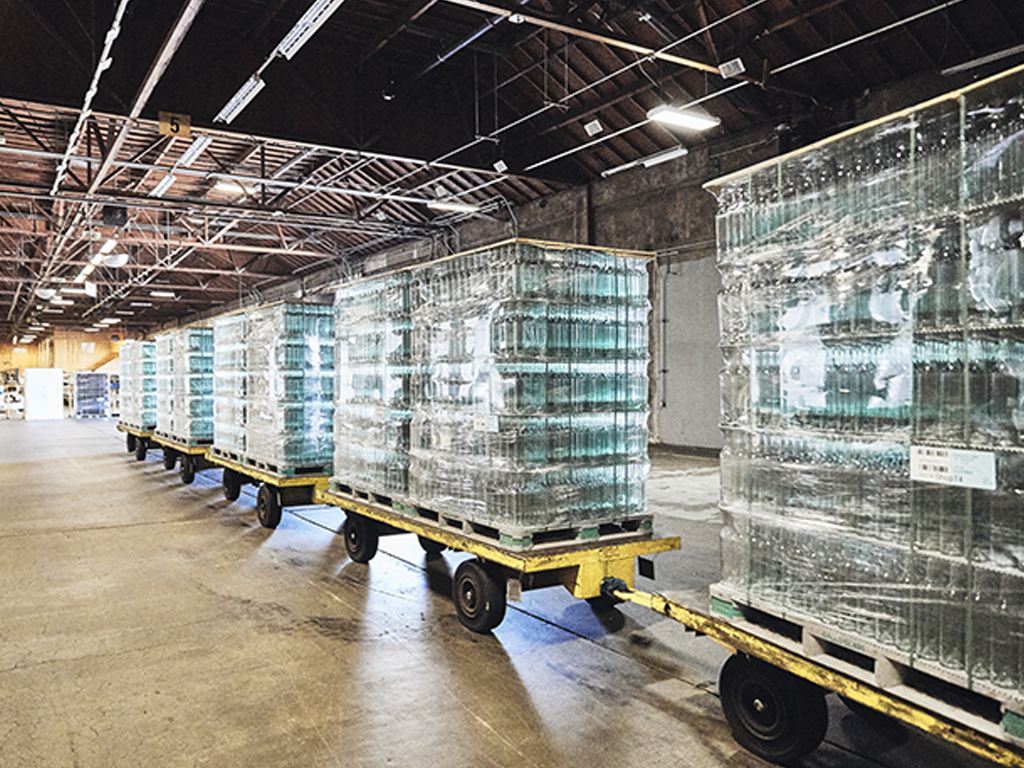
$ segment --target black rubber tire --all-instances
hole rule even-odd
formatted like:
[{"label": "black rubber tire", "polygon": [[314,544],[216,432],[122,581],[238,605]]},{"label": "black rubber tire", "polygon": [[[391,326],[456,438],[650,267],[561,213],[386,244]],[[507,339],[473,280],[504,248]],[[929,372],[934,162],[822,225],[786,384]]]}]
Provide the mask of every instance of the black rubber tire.
[{"label": "black rubber tire", "polygon": [[126,442],[127,452],[132,453],[136,450],[136,436],[130,433],[126,433]]},{"label": "black rubber tire", "polygon": [[222,489],[225,499],[232,502],[239,498],[242,485],[242,476],[237,472],[228,468],[224,468],[222,476]]},{"label": "black rubber tire", "polygon": [[417,537],[421,547],[428,557],[437,557],[448,547],[441,542],[419,535]]},{"label": "black rubber tire", "polygon": [[346,551],[352,561],[358,563],[368,563],[377,553],[379,541],[379,529],[376,521],[355,513],[349,513],[346,517],[342,530]]},{"label": "black rubber tire", "polygon": [[170,471],[174,469],[176,465],[178,456],[176,450],[166,447],[165,446],[162,450],[163,465],[166,470]]},{"label": "black rubber tire", "polygon": [[455,573],[452,586],[453,595],[457,616],[464,627],[476,633],[485,634],[497,627],[504,618],[507,606],[504,580],[500,568],[477,559],[462,561]]},{"label": "black rubber tire", "polygon": [[735,654],[726,661],[720,674],[719,685],[722,706],[734,738],[743,747],[761,758],[782,765],[788,765],[816,749],[824,738],[828,723],[828,713],[824,691],[817,686],[768,663],[740,654]]},{"label": "black rubber tire", "polygon": [[187,485],[192,484],[195,478],[196,470],[196,457],[189,454],[182,454],[180,460],[179,469],[179,473],[182,483]]},{"label": "black rubber tire", "polygon": [[137,436],[135,446],[135,457],[137,461],[144,461],[146,458],[148,447],[148,441],[144,438],[138,438]]},{"label": "black rubber tire", "polygon": [[282,517],[282,510],[279,492],[276,487],[263,483],[258,489],[256,511],[258,520],[263,527],[274,529],[279,525]]}]

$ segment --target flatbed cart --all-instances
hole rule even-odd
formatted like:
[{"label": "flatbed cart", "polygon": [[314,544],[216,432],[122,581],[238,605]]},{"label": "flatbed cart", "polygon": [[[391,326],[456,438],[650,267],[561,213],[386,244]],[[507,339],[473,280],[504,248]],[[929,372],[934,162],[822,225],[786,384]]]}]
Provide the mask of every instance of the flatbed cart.
[{"label": "flatbed cart", "polygon": [[163,464],[165,469],[173,470],[177,464],[182,482],[187,485],[193,482],[197,471],[210,468],[214,466],[207,458],[211,447],[211,441],[185,441],[165,433],[157,431],[152,434],[149,439],[150,444],[155,444],[161,447],[163,452]]},{"label": "flatbed cart", "polygon": [[117,423],[117,429],[122,432],[126,433],[126,448],[129,453],[134,453],[136,460],[141,461],[145,460],[154,431],[155,427],[150,427],[131,425],[122,422]]},{"label": "flatbed cart", "polygon": [[323,471],[290,470],[281,471],[269,465],[248,462],[244,457],[219,451],[215,448],[210,448],[205,459],[211,466],[223,467],[222,487],[225,498],[230,501],[238,500],[242,485],[249,484],[258,485],[256,512],[261,526],[275,529],[280,522],[283,508],[289,506],[300,506],[314,503],[315,490],[328,487],[329,475]]},{"label": "flatbed cart", "polygon": [[421,546],[429,554],[436,554],[448,548],[474,554],[477,558],[462,562],[455,571],[452,588],[456,612],[461,623],[473,632],[485,633],[497,627],[504,618],[508,599],[519,600],[523,591],[562,584],[574,597],[594,602],[605,602],[601,587],[606,578],[613,577],[628,585],[634,584],[635,559],[641,556],[680,548],[679,537],[655,539],[638,534],[611,536],[588,543],[561,544],[522,550],[511,549],[481,535],[446,526],[443,519],[437,521],[389,506],[390,500],[366,494],[366,498],[322,487],[315,492],[313,502],[335,506],[347,511],[342,531],[348,556],[355,562],[366,563],[377,553],[379,536],[409,532],[418,535]]},{"label": "flatbed cart", "polygon": [[869,670],[851,653],[828,647],[827,641],[806,634],[799,641],[753,619],[748,621],[729,611],[730,605],[716,607],[731,618],[707,615],[657,594],[637,590],[611,577],[603,582],[603,594],[610,599],[636,603],[681,623],[690,631],[709,637],[733,653],[720,672],[719,689],[722,706],[734,737],[744,748],[769,761],[785,765],[818,748],[829,724],[825,695],[835,691],[853,712],[875,721],[888,718],[937,736],[1000,765],[1024,768],[1024,732],[1015,733],[1017,716],[1010,712],[984,714],[950,690],[945,698],[941,688],[927,687],[883,664]]}]

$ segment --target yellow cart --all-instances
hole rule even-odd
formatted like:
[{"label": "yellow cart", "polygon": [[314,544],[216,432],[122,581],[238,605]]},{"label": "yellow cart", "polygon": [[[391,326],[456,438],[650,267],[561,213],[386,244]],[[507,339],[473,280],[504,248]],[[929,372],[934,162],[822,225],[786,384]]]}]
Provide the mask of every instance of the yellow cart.
[{"label": "yellow cart", "polygon": [[942,738],[1002,766],[1024,768],[1024,722],[1013,712],[975,700],[969,703],[964,690],[934,684],[911,672],[895,669],[883,659],[862,658],[846,649],[833,648],[826,640],[806,631],[798,638],[769,621],[760,622],[756,615],[744,615],[731,604],[713,600],[712,609],[724,617],[707,615],[657,594],[636,590],[625,582],[609,579],[604,582],[604,594],[609,598],[636,603],[677,621],[698,635],[706,635],[733,653],[720,672],[719,691],[723,709],[735,739],[748,750],[772,762],[787,764],[814,750],[823,740],[828,723],[825,695],[835,691],[852,711],[869,719],[890,718]]},{"label": "yellow cart", "polygon": [[241,455],[225,453],[214,447],[208,450],[205,460],[212,466],[223,467],[222,487],[225,498],[231,501],[238,500],[242,485],[249,484],[258,485],[256,513],[261,526],[275,529],[280,522],[283,508],[289,506],[299,506],[313,503],[315,491],[326,488],[329,482],[329,477],[325,468],[306,470],[281,470],[261,462],[256,462]]},{"label": "yellow cart", "polygon": [[150,445],[150,441],[153,435],[154,427],[131,425],[120,421],[117,425],[117,429],[126,434],[126,442],[127,452],[135,454],[135,458],[139,461],[145,460]]},{"label": "yellow cart", "polygon": [[474,632],[485,633],[498,626],[504,618],[508,599],[518,600],[523,591],[545,587],[562,585],[577,598],[603,602],[602,583],[610,576],[630,586],[634,583],[635,559],[639,556],[679,549],[679,537],[652,539],[649,533],[628,533],[612,535],[583,543],[563,543],[518,550],[504,546],[494,539],[446,524],[444,516],[424,517],[401,505],[389,506],[389,500],[331,490],[319,486],[313,496],[314,502],[336,506],[347,512],[342,531],[348,556],[355,562],[366,563],[376,554],[379,536],[406,532],[415,533],[427,554],[436,554],[446,548],[467,552],[477,557],[459,564],[453,579],[453,598],[460,623]]},{"label": "yellow cart", "polygon": [[163,463],[166,470],[173,470],[177,464],[182,482],[187,485],[194,481],[196,472],[214,466],[207,458],[211,447],[210,442],[191,442],[182,440],[169,434],[156,431],[149,437],[149,443],[161,446],[163,453]]}]

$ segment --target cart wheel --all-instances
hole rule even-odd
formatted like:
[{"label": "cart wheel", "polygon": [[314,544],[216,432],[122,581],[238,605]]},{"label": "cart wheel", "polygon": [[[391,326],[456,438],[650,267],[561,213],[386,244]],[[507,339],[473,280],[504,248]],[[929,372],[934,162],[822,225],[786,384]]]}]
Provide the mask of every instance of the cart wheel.
[{"label": "cart wheel", "polygon": [[375,521],[359,514],[348,513],[344,522],[342,532],[347,553],[351,560],[358,563],[368,563],[376,554],[379,541],[379,530]]},{"label": "cart wheel", "polygon": [[780,764],[787,764],[813,751],[823,740],[828,724],[828,714],[824,691],[813,684],[768,663],[739,654],[735,654],[726,661],[720,674],[719,685],[722,706],[734,738],[740,745],[761,758]]},{"label": "cart wheel", "polygon": [[242,484],[242,479],[239,473],[229,468],[224,468],[222,476],[222,488],[224,496],[228,501],[235,501],[239,498]]},{"label": "cart wheel", "polygon": [[188,454],[182,454],[179,468],[179,472],[182,483],[187,485],[192,483],[195,478],[197,460],[195,456]]},{"label": "cart wheel", "polygon": [[420,545],[428,557],[436,557],[448,547],[444,544],[420,535],[417,536]]},{"label": "cart wheel", "polygon": [[506,609],[506,598],[503,580],[497,568],[477,559],[464,561],[457,568],[453,582],[453,598],[459,620],[468,629],[474,632],[484,634],[498,626],[503,620]]},{"label": "cart wheel", "polygon": [[177,452],[170,448],[165,447],[162,449],[163,457],[163,465],[165,469],[170,471],[174,469],[177,461]]},{"label": "cart wheel", "polygon": [[258,489],[256,511],[259,522],[264,527],[273,529],[277,527],[281,520],[282,511],[278,489],[263,482]]},{"label": "cart wheel", "polygon": [[130,433],[126,433],[126,445],[128,453],[133,453],[136,449],[136,436]]},{"label": "cart wheel", "polygon": [[148,444],[146,438],[136,438],[135,445],[135,457],[137,461],[144,461],[147,454]]}]

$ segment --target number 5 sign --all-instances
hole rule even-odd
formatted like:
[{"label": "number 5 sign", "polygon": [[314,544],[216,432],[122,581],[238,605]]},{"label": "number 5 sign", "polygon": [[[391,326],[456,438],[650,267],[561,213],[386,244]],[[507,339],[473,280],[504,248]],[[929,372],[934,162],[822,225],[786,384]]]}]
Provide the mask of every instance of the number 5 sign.
[{"label": "number 5 sign", "polygon": [[191,120],[190,115],[160,111],[158,114],[159,130],[160,134],[164,135],[185,137],[187,138],[191,136]]}]

